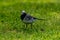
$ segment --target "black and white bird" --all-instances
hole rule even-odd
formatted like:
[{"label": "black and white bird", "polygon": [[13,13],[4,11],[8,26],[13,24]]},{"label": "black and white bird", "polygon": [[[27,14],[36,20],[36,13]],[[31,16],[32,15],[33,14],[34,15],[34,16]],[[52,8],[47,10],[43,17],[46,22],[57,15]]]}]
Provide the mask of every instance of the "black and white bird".
[{"label": "black and white bird", "polygon": [[35,20],[42,20],[44,19],[40,19],[33,17],[25,12],[26,11],[22,11],[21,16],[20,17],[22,21],[26,24],[26,28],[28,24],[31,24],[32,27],[32,23],[33,24]]}]

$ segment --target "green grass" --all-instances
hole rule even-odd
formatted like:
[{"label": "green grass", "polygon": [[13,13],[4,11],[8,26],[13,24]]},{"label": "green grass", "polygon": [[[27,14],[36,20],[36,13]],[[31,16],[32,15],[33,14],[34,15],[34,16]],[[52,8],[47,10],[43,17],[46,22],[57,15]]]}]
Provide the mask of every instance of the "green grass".
[{"label": "green grass", "polygon": [[[7,0],[3,1],[5,0],[0,0],[0,5],[1,3],[0,8],[0,40],[60,40],[60,3],[54,2],[54,0],[52,0],[53,2],[54,3],[51,2],[46,0],[46,3],[44,3],[44,0],[41,1],[43,2],[39,2],[39,0],[37,1],[38,0],[32,1],[33,0],[25,1],[27,0],[21,1],[19,0],[15,1],[17,0],[12,0],[8,1],[10,0]],[[35,17],[39,18],[43,18],[46,20],[43,20],[39,21],[41,20],[36,20],[36,21],[33,25],[32,29],[31,30],[30,24],[26,29],[25,31],[24,23],[22,23],[20,19],[21,11],[24,10],[28,13]],[[43,28],[43,32],[42,30]]]}]

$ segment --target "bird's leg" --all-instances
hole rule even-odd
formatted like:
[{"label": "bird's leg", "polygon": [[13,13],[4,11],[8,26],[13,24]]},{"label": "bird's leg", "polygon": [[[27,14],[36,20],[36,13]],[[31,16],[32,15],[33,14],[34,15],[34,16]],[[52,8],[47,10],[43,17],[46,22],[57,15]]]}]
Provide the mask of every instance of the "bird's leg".
[{"label": "bird's leg", "polygon": [[28,25],[27,22],[25,27],[26,29]]},{"label": "bird's leg", "polygon": [[32,28],[32,22],[31,24],[31,30]]}]

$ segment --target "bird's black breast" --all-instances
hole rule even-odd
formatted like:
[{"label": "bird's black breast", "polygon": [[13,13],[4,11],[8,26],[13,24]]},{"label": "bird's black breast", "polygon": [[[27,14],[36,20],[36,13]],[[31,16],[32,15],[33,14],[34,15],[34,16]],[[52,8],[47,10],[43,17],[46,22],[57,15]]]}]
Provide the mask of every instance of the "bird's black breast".
[{"label": "bird's black breast", "polygon": [[25,13],[21,15],[21,20],[23,20],[26,15]]}]

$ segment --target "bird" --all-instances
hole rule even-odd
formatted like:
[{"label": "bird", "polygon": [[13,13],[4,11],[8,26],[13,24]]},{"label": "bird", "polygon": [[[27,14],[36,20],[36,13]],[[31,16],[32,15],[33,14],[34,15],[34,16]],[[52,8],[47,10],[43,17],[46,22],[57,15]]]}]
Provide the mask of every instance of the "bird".
[{"label": "bird", "polygon": [[26,28],[28,24],[31,24],[31,28],[32,28],[32,24],[33,24],[35,20],[45,20],[43,19],[39,19],[28,14],[23,10],[20,17],[22,21],[22,22],[26,24]]}]

